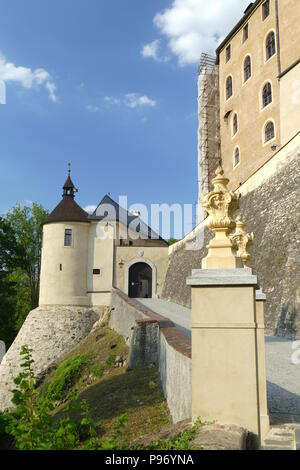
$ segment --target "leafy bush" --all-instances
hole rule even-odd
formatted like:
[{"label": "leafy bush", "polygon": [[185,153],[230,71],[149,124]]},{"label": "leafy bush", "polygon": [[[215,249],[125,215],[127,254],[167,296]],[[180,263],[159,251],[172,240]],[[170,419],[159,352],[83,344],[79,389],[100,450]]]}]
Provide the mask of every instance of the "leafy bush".
[{"label": "leafy bush", "polygon": [[47,390],[47,396],[54,399],[58,400],[73,386],[83,370],[88,364],[90,360],[90,355],[77,355],[70,357],[60,364],[56,371],[52,382],[48,385]]},{"label": "leafy bush", "polygon": [[103,375],[105,370],[105,366],[101,364],[95,364],[91,367],[90,368],[90,372],[96,376],[96,377],[101,378]]},{"label": "leafy bush", "polygon": [[[95,435],[92,431],[93,424],[89,415],[89,410],[86,402],[77,403],[78,398],[76,392],[72,391],[68,397],[67,412],[72,408],[81,407],[81,414],[82,420],[80,424],[71,421],[69,416],[60,419],[57,423],[54,419],[52,412],[55,407],[53,399],[47,395],[39,395],[38,391],[35,387],[36,383],[36,379],[33,372],[33,360],[31,355],[31,351],[26,345],[21,348],[22,361],[21,366],[22,370],[15,380],[16,387],[13,391],[13,397],[12,402],[16,405],[16,409],[10,413],[4,413],[2,416],[5,422],[5,429],[6,433],[13,437],[16,448],[22,450],[58,450],[73,449],[79,445],[80,438],[81,426],[86,428],[91,439]],[[81,365],[85,361],[79,361]]]},{"label": "leafy bush", "polygon": [[[96,433],[94,433],[93,437],[84,443],[84,450],[123,450],[128,448],[128,444],[123,440],[124,427],[128,420],[128,415],[125,413],[120,416],[118,420],[115,424],[113,428],[113,432],[109,438],[100,440],[96,437]],[[90,434],[91,436],[92,434],[91,429]]]},{"label": "leafy bush", "polygon": [[115,364],[116,354],[115,352],[112,352],[109,356],[106,361],[106,365],[107,367],[111,367]]},{"label": "leafy bush", "polygon": [[192,450],[193,446],[192,442],[197,435],[197,431],[202,424],[199,418],[192,427],[176,436],[172,439],[167,438],[159,441],[153,441],[149,447],[149,450]]}]

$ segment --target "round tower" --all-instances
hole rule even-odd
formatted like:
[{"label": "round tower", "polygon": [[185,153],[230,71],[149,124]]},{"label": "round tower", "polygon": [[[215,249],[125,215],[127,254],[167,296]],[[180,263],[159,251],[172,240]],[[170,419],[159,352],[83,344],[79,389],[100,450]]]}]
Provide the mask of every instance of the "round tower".
[{"label": "round tower", "polygon": [[40,288],[40,295],[39,302],[40,306],[45,305],[88,305],[87,284],[88,244],[90,222],[87,214],[75,201],[75,194],[77,191],[70,177],[70,167],[67,179],[63,187],[63,191],[62,200],[45,221],[43,227],[43,237],[41,263]]}]

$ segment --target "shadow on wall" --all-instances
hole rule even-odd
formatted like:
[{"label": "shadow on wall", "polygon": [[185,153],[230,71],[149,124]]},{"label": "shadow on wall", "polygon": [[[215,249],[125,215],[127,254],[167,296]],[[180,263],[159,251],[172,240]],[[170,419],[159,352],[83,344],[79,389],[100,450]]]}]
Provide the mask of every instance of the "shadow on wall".
[{"label": "shadow on wall", "polygon": [[288,416],[290,416],[290,422],[300,422],[300,396],[285,389],[273,383],[268,381],[267,384],[268,408],[272,419],[272,414],[282,414],[282,423],[287,423]]},{"label": "shadow on wall", "polygon": [[296,306],[292,306],[289,304],[283,305],[280,313],[275,331],[275,335],[281,337],[285,337],[291,339],[295,339],[297,332],[296,322],[297,318],[297,310]]}]

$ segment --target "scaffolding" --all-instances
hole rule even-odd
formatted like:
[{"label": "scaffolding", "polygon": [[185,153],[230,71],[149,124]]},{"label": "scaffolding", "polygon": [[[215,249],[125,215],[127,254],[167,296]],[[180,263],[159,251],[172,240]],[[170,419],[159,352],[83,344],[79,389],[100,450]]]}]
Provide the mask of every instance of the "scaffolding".
[{"label": "scaffolding", "polygon": [[202,193],[209,191],[210,187],[210,183],[214,175],[216,169],[220,162],[220,140],[219,107],[218,67],[216,64],[215,58],[206,53],[202,53],[198,69],[198,116],[199,120],[198,135],[198,180],[199,200]]}]

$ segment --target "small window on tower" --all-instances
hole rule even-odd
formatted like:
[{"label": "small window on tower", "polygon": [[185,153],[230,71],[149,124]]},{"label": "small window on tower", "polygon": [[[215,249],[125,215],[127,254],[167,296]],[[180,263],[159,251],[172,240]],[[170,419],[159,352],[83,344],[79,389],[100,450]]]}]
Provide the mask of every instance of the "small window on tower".
[{"label": "small window on tower", "polygon": [[247,23],[243,29],[243,42],[247,41],[249,36],[249,26]]},{"label": "small window on tower", "polygon": [[275,35],[273,31],[269,33],[266,39],[266,58],[267,60],[271,58],[276,52],[276,48]]},{"label": "small window on tower", "polygon": [[228,62],[230,60],[231,56],[231,45],[229,44],[226,48],[226,62]]},{"label": "small window on tower", "polygon": [[236,167],[240,162],[240,152],[238,147],[236,147],[234,154],[234,167]]},{"label": "small window on tower", "polygon": [[270,121],[266,124],[265,129],[265,142],[267,142],[271,140],[275,137],[275,133],[274,124],[272,121]]},{"label": "small window on tower", "polygon": [[263,108],[269,105],[272,101],[272,88],[271,83],[268,82],[264,85],[262,94]]},{"label": "small window on tower", "polygon": [[269,16],[270,12],[270,2],[271,1],[267,0],[263,3],[262,8],[262,19],[264,20]]},{"label": "small window on tower", "polygon": [[233,94],[233,84],[232,77],[230,76],[228,76],[226,80],[226,99],[229,99]]},{"label": "small window on tower", "polygon": [[70,229],[65,229],[65,235],[64,242],[64,246],[71,246],[72,244],[72,230]]},{"label": "small window on tower", "polygon": [[248,56],[245,58],[244,65],[244,82],[246,82],[251,76],[251,60],[250,56]]},{"label": "small window on tower", "polygon": [[233,119],[233,135],[235,135],[238,131],[238,117],[237,113],[235,113]]},{"label": "small window on tower", "polygon": [[60,271],[62,271],[62,264],[60,264]]},{"label": "small window on tower", "polygon": [[101,271],[99,268],[95,268],[94,270],[93,268],[93,275],[100,275]]}]

